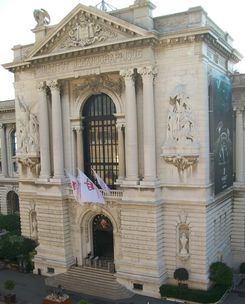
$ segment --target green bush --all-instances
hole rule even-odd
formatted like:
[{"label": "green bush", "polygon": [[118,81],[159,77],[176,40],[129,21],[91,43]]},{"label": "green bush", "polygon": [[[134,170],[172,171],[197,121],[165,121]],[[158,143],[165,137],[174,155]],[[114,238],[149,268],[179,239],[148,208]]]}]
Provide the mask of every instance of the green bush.
[{"label": "green bush", "polygon": [[209,277],[212,282],[216,285],[218,285],[231,286],[233,278],[233,274],[231,268],[229,267],[225,264],[221,262],[216,262],[212,264],[211,263],[209,271],[210,275]]},{"label": "green bush", "polygon": [[241,263],[240,266],[240,272],[241,274],[245,274],[245,263]]},{"label": "green bush", "polygon": [[89,304],[91,303],[85,300],[81,300],[76,304]]},{"label": "green bush", "polygon": [[13,290],[15,286],[15,282],[12,280],[9,279],[5,280],[3,285],[6,290]]},{"label": "green bush", "polygon": [[217,285],[213,287],[206,291],[204,290],[193,289],[170,285],[165,284],[160,287],[160,293],[162,297],[170,297],[178,299],[180,299],[202,303],[208,303],[217,302],[223,295],[227,289],[227,287],[225,286],[219,286]]},{"label": "green bush", "polygon": [[179,268],[175,270],[174,274],[174,278],[180,282],[181,281],[185,281],[189,279],[189,275],[188,271],[184,268]]},{"label": "green bush", "polygon": [[2,230],[4,229],[12,233],[19,235],[21,234],[20,223],[20,217],[17,215],[16,214],[4,215],[1,214],[0,217],[0,230]]}]

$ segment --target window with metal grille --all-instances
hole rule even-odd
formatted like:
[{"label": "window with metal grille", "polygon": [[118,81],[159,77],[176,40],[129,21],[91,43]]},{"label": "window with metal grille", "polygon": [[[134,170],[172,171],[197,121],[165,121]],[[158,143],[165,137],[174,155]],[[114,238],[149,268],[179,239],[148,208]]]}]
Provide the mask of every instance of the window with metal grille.
[{"label": "window with metal grille", "polygon": [[84,164],[85,174],[91,178],[95,182],[91,169],[93,168],[96,172],[105,182],[111,189],[115,188],[115,182],[118,176],[118,141],[116,125],[116,119],[114,115],[116,111],[115,105],[110,97],[105,94],[101,94],[97,95],[92,95],[85,104],[82,115],[84,118],[84,128],[83,132],[84,148]]}]

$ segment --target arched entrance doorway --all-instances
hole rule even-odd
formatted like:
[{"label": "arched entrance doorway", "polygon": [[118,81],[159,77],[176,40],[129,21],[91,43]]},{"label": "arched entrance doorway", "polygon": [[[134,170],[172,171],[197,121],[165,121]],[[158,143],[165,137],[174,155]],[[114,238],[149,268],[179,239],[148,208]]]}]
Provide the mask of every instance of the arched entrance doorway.
[{"label": "arched entrance doorway", "polygon": [[93,249],[95,258],[97,256],[101,259],[107,260],[111,260],[114,258],[113,237],[113,227],[111,222],[109,218],[102,214],[99,214],[94,217],[92,225],[93,225]]}]

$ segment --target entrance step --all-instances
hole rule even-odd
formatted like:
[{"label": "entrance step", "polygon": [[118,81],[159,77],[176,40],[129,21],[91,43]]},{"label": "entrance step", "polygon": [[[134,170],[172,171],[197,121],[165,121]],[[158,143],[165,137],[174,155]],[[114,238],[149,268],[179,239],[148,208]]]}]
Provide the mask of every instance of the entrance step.
[{"label": "entrance step", "polygon": [[135,294],[129,290],[122,285],[117,282],[114,274],[102,269],[98,269],[79,266],[72,266],[67,272],[50,277],[46,278],[45,281],[46,285],[53,287],[58,287],[59,284],[66,290],[67,290],[103,298],[118,300],[132,297]]}]

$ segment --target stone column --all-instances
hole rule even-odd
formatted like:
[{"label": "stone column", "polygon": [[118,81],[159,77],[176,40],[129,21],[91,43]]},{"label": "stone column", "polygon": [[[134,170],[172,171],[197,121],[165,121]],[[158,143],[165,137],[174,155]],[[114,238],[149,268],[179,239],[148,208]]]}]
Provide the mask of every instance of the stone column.
[{"label": "stone column", "polygon": [[6,143],[5,128],[4,124],[1,123],[0,125],[1,139],[1,151],[2,171],[2,175],[5,177],[9,176],[8,175],[8,171],[7,156],[7,152],[6,147],[7,149]]},{"label": "stone column", "polygon": [[129,69],[127,70],[120,71],[120,75],[124,78],[125,82],[125,97],[126,119],[126,139],[125,137],[126,143],[125,149],[126,163],[126,180],[129,182],[133,182],[133,184],[138,184],[138,147],[137,124],[137,116],[136,101],[135,84],[134,73],[134,69]]},{"label": "stone column", "polygon": [[64,175],[64,158],[63,143],[62,120],[61,100],[60,97],[60,88],[59,84],[57,80],[51,80],[53,81],[48,81],[47,84],[50,88],[51,92],[52,104],[52,126],[53,148],[53,155],[54,173],[54,177],[55,179],[59,179],[63,177]]},{"label": "stone column", "polygon": [[77,154],[77,168],[75,169],[81,169],[79,170],[84,171],[84,155],[83,146],[82,135],[83,127],[75,127],[77,142],[76,152]]},{"label": "stone column", "polygon": [[156,74],[156,69],[151,66],[146,66],[148,67],[139,68],[138,71],[142,78],[143,84],[143,123],[144,153],[144,182],[152,182],[156,180],[156,156],[155,121],[155,115],[154,94],[153,81]]},{"label": "stone column", "polygon": [[125,177],[125,147],[124,136],[125,124],[119,121],[117,121],[116,128],[117,126],[118,140],[118,151],[119,167],[119,171],[118,182],[121,182]]},{"label": "stone column", "polygon": [[236,112],[236,181],[239,183],[244,183],[244,143],[243,124],[243,115],[244,107],[240,106],[235,106],[234,109]]},{"label": "stone column", "polygon": [[49,129],[48,108],[48,103],[46,91],[46,86],[44,82],[40,82],[37,87],[38,91],[39,99],[39,122],[40,144],[40,151],[41,167],[40,178],[47,179],[50,177],[51,168],[50,161],[50,150]]}]

